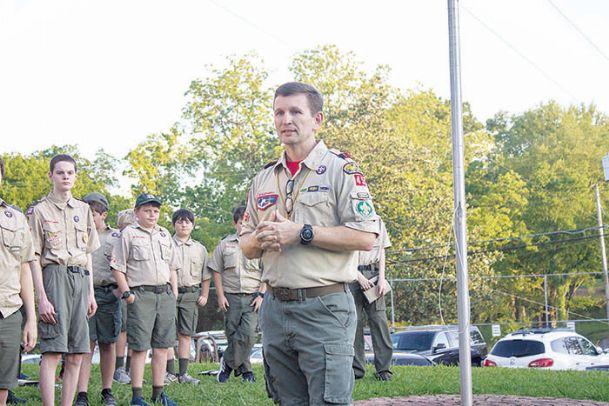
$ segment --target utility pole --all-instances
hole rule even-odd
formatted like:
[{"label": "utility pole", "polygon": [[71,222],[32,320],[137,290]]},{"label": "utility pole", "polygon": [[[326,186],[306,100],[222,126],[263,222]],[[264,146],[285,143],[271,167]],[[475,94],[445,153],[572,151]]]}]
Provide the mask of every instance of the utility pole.
[{"label": "utility pole", "polygon": [[609,279],[607,267],[607,261],[605,244],[604,235],[604,227],[602,217],[602,210],[601,205],[600,194],[598,184],[596,182],[595,188],[597,215],[601,252],[602,267],[604,280],[605,301],[607,318],[609,321]]}]

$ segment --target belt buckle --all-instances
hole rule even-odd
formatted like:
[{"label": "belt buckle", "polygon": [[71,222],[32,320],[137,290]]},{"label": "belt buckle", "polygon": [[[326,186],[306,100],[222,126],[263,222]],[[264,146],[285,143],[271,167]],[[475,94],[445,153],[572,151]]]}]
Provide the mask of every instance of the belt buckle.
[{"label": "belt buckle", "polygon": [[164,292],[166,289],[166,287],[162,286],[155,286],[154,291],[155,294],[159,294]]},{"label": "belt buckle", "polygon": [[291,300],[290,295],[290,289],[288,288],[273,288],[273,293],[276,298],[281,301],[287,301]]}]

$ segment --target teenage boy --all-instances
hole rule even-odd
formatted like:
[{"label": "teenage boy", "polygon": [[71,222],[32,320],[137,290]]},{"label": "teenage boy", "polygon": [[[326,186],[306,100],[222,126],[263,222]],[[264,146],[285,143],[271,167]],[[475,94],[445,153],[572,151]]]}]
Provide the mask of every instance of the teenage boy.
[{"label": "teenage boy", "polygon": [[[9,400],[9,389],[16,387],[18,382],[20,359],[20,343],[25,351],[30,351],[36,344],[37,335],[32,276],[29,268],[35,259],[31,233],[25,216],[19,211],[11,207],[0,198],[0,237],[2,241],[0,245],[0,307],[0,367],[2,374],[0,378],[0,405],[5,405]],[[4,177],[5,169],[4,161],[0,156],[0,183]],[[26,319],[22,330],[22,319],[24,315]],[[12,400],[18,399],[14,394]],[[22,306],[25,313],[21,312]]]},{"label": "teenage boy", "polygon": [[[200,243],[190,238],[195,224],[194,214],[186,209],[180,209],[172,214],[172,224],[175,231],[173,239],[183,266],[177,273],[178,287],[178,293],[176,315],[176,327],[178,335],[178,348],[179,370],[177,377],[178,383],[199,384],[199,380],[190,376],[187,372],[190,355],[190,349],[191,337],[195,334],[198,321],[198,306],[205,306],[208,299],[211,275],[207,269],[208,256],[206,248]],[[174,368],[174,357],[170,356],[168,360],[168,375]]]},{"label": "teenage boy", "polygon": [[131,373],[132,395],[131,405],[147,405],[142,396],[142,387],[146,353],[153,347],[152,370],[152,403],[159,401],[162,405],[172,406],[176,405],[164,392],[164,380],[166,371],[167,349],[174,345],[176,335],[175,328],[175,314],[177,291],[177,283],[176,270],[182,267],[169,231],[157,224],[160,213],[161,202],[159,198],[151,194],[142,193],[137,197],[134,212],[138,223],[127,227],[122,231],[120,247],[112,261],[113,272],[121,292],[121,296],[128,303],[127,312],[128,324],[127,328],[128,344],[132,351]]},{"label": "teenage boy", "polygon": [[89,204],[92,211],[94,223],[98,234],[101,246],[92,253],[92,261],[95,272],[93,280],[95,299],[98,306],[96,314],[89,319],[89,332],[91,353],[84,356],[81,366],[77,389],[78,393],[74,406],[88,406],[88,388],[91,371],[92,357],[97,342],[99,346],[101,378],[102,388],[101,397],[103,405],[116,405],[116,401],[112,393],[112,380],[115,367],[115,347],[120,331],[121,313],[119,296],[116,282],[110,266],[112,240],[118,240],[121,235],[118,231],[109,227],[106,223],[109,205],[107,199],[101,193],[93,192],[83,197],[83,201]]},{"label": "teenage boy", "polygon": [[233,211],[233,223],[237,233],[228,236],[222,240],[216,248],[208,266],[214,273],[214,280],[219,308],[224,312],[225,334],[229,343],[221,359],[220,372],[217,376],[218,382],[223,383],[228,380],[233,370],[236,377],[242,374],[242,381],[254,383],[255,379],[249,359],[250,354],[256,339],[256,328],[258,320],[258,312],[261,306],[266,289],[266,285],[261,282],[262,272],[259,259],[251,260],[242,255],[239,245],[239,236],[246,207],[240,206]]},{"label": "teenage boy", "polygon": [[97,306],[95,300],[93,286],[91,253],[99,247],[98,237],[89,205],[72,197],[71,190],[76,179],[77,169],[76,163],[71,156],[62,154],[51,158],[49,176],[54,189],[34,207],[30,219],[33,246],[37,260],[32,273],[38,305],[39,319],[40,350],[42,354],[39,379],[42,402],[45,406],[54,405],[55,374],[57,365],[63,353],[65,357],[61,401],[61,406],[71,406],[74,397],[81,363],[84,354],[89,352],[89,335],[87,319],[95,313]]}]

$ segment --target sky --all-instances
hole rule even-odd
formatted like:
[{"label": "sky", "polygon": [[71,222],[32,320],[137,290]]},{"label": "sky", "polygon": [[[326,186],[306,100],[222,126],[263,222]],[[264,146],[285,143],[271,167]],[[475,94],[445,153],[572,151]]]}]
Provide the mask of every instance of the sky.
[{"label": "sky", "polygon": [[[179,0],[167,1],[145,0],[1,0],[0,11],[0,152],[30,153],[54,145],[77,144],[81,152],[90,159],[100,147],[119,159],[150,134],[164,132],[180,119],[189,82],[209,74],[208,66],[225,67],[226,57],[256,51],[270,73],[269,84],[276,85],[292,79],[287,68],[295,55],[323,44],[336,44],[342,52],[352,51],[368,71],[381,64],[391,67],[390,83],[402,89],[431,89],[443,98],[450,98],[447,0],[308,0],[300,3],[275,0]],[[600,0],[460,0],[460,20],[462,99],[470,103],[476,117],[483,122],[499,111],[517,114],[553,99],[564,105],[592,103],[609,115],[609,2]]]}]

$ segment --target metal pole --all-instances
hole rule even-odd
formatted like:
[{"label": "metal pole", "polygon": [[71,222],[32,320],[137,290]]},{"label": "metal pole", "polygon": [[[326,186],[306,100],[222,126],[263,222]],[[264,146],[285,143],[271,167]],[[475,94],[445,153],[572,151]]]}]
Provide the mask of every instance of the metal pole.
[{"label": "metal pole", "polygon": [[395,332],[395,314],[394,299],[394,295],[395,283],[392,279],[391,284],[393,287],[394,288],[390,291],[391,307],[391,315],[392,331]]},{"label": "metal pole", "polygon": [[598,184],[595,184],[596,203],[597,211],[597,216],[599,231],[600,245],[601,249],[602,269],[604,278],[605,300],[607,319],[609,319],[609,280],[607,268],[607,261],[605,245],[604,237],[604,233],[600,195]]},{"label": "metal pole", "polygon": [[545,314],[545,327],[548,328],[550,327],[549,322],[549,313],[548,298],[547,279],[547,275],[544,275],[544,294]]},{"label": "metal pole", "polygon": [[459,17],[458,0],[448,0],[449,46],[451,94],[452,159],[453,163],[453,181],[455,217],[454,221],[456,252],[457,289],[458,297],[459,343],[460,389],[462,406],[471,406],[473,401],[472,390],[470,337],[470,305],[468,287],[468,270],[466,224],[466,211],[464,177],[464,159],[463,128],[460,71]]}]

